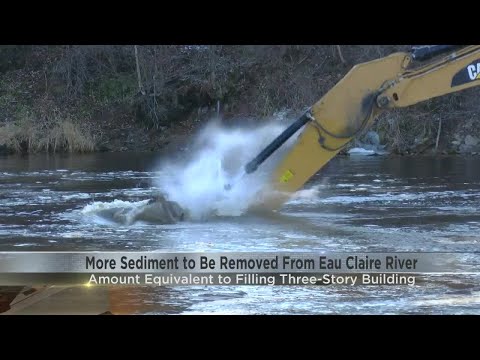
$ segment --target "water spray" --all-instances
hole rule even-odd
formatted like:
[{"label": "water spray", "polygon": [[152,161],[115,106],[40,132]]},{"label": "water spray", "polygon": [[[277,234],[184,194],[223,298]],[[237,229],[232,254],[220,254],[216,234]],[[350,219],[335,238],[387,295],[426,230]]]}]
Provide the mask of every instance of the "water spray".
[{"label": "water spray", "polygon": [[313,117],[309,111],[307,111],[298,119],[285,130],[278,136],[268,145],[252,160],[245,165],[244,171],[231,182],[225,185],[224,189],[228,191],[246,175],[255,172],[262,163],[266,160],[279,148],[289,139],[301,128],[309,121],[313,119]]}]

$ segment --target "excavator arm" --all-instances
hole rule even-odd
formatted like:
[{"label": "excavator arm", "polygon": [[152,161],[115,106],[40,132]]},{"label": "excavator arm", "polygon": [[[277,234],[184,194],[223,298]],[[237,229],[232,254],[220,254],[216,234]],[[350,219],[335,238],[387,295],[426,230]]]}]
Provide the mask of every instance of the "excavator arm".
[{"label": "excavator arm", "polygon": [[298,131],[302,129],[296,141],[276,167],[272,175],[269,188],[273,190],[268,198],[264,199],[264,206],[277,209],[287,200],[292,193],[298,190],[356,136],[369,127],[382,112],[395,108],[409,106],[422,101],[480,85],[480,45],[460,47],[451,45],[436,45],[418,48],[412,52],[400,52],[372,61],[356,65],[327,93],[304,114],[244,167],[247,174],[252,172],[286,141]]}]

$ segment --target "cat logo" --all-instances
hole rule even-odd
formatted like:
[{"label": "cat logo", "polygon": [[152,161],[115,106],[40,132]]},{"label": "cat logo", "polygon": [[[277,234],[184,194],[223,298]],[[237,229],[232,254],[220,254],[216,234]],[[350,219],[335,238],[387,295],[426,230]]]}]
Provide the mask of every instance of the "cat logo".
[{"label": "cat logo", "polygon": [[456,73],[452,79],[451,86],[452,87],[463,85],[472,82],[470,81],[480,80],[480,59],[479,59],[469,64],[463,69]]},{"label": "cat logo", "polygon": [[480,62],[476,64],[472,64],[467,67],[467,69],[470,80],[474,81],[472,80],[480,79]]}]

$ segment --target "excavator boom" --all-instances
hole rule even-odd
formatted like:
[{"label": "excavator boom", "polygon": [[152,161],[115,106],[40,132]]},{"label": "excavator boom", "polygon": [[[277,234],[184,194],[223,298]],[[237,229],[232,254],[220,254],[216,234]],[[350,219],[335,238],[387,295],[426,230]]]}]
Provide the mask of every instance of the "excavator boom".
[{"label": "excavator boom", "polygon": [[451,45],[436,45],[416,49],[413,53],[400,52],[372,61],[356,65],[327,93],[293,124],[278,137],[245,167],[245,173],[251,173],[287,140],[299,130],[302,130],[296,141],[276,167],[272,175],[269,186],[273,191],[269,197],[265,198],[264,205],[273,209],[281,206],[293,192],[297,191],[355,137],[370,126],[378,115],[392,108],[408,106],[429,99],[480,85],[480,46],[476,45],[460,47]]}]

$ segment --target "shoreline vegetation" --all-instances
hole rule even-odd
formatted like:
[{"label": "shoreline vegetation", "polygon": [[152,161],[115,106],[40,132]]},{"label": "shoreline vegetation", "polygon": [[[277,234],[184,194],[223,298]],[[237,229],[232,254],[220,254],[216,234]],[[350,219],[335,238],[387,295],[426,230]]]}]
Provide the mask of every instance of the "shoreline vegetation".
[{"label": "shoreline vegetation", "polygon": [[[218,116],[226,126],[260,123],[282,112],[291,120],[315,102],[341,79],[354,65],[400,51],[408,51],[409,47],[404,45],[335,45],[313,46],[298,45],[258,46],[209,45],[193,46],[170,45],[164,46],[110,45],[106,46],[66,45],[45,46],[35,45],[0,45],[0,154],[61,153],[80,153],[100,151],[165,151],[178,149],[201,125]],[[362,134],[344,150],[361,146],[373,138],[387,153],[406,155],[435,154],[480,154],[479,89],[474,88],[457,93],[430,100],[405,109],[395,110],[382,115],[368,133]]]}]

